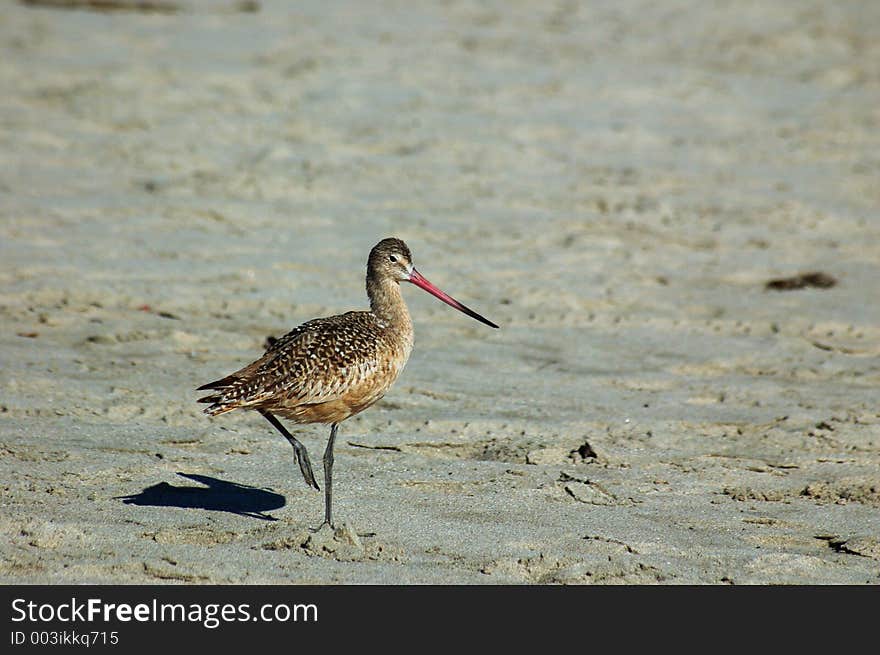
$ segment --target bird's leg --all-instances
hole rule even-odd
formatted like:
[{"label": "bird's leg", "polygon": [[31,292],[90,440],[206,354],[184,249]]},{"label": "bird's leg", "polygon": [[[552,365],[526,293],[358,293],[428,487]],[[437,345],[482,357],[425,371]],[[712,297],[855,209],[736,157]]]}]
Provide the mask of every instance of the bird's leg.
[{"label": "bird's leg", "polygon": [[312,487],[317,490],[320,490],[313,473],[307,451],[304,445],[289,433],[273,414],[261,409],[260,412],[290,443],[294,450],[298,464],[307,485]]},{"label": "bird's leg", "polygon": [[334,460],[333,455],[333,450],[335,439],[337,434],[338,424],[334,423],[331,427],[331,432],[323,457],[325,488],[325,517],[323,523],[312,531],[316,532],[327,525],[332,529],[334,527],[332,523],[332,468]]}]

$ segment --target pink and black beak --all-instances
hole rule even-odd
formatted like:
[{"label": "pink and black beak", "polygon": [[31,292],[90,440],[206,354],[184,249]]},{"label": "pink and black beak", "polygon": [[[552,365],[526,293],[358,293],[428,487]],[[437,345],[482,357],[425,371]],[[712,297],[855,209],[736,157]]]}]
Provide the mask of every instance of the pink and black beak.
[{"label": "pink and black beak", "polygon": [[477,320],[493,328],[499,328],[499,326],[480,315],[456,300],[435,286],[425,278],[413,267],[408,281],[428,292],[452,307]]}]

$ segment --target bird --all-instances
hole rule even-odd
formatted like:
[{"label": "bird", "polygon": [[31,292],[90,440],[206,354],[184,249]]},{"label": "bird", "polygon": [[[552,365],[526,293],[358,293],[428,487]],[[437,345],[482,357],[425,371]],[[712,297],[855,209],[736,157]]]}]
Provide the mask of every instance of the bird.
[{"label": "bird", "polygon": [[382,398],[401,374],[413,348],[413,325],[401,291],[401,282],[408,282],[428,292],[450,306],[492,328],[500,327],[464,305],[435,286],[416,270],[409,247],[400,239],[392,237],[379,241],[371,250],[367,259],[366,290],[371,309],[309,320],[279,338],[268,340],[265,353],[250,364],[220,379],[198,387],[197,391],[213,391],[196,402],[209,404],[203,411],[213,417],[238,409],[257,411],[292,445],[296,461],[306,484],[319,491],[306,447],[284,427],[278,417],[300,424],[330,424],[330,434],[323,455],[324,483],[324,521],[313,531],[318,531],[326,525],[334,529],[332,510],[332,477],[334,445],[340,423],[366,409]]}]

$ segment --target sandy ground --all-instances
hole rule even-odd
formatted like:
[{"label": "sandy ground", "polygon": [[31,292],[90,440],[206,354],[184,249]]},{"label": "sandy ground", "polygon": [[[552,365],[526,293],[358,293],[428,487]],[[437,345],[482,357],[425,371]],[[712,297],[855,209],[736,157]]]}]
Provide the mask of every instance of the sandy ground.
[{"label": "sandy ground", "polygon": [[[40,9],[9,3],[0,15],[0,527],[0,581],[8,583],[880,583],[880,67],[880,2],[611,2],[261,3],[257,12],[242,12],[234,2],[187,2],[173,15]],[[335,473],[337,535],[307,532],[321,519],[322,496],[303,485],[287,443],[255,413],[204,417],[193,389],[256,358],[265,339],[314,317],[365,307],[363,277],[368,249],[389,234],[405,238],[426,277],[503,326],[491,331],[410,286],[405,290],[416,328],[416,348],[401,379],[384,401],[341,426]],[[832,288],[766,291],[766,280],[819,270],[838,280]],[[328,432],[323,425],[296,429],[318,461]]]}]

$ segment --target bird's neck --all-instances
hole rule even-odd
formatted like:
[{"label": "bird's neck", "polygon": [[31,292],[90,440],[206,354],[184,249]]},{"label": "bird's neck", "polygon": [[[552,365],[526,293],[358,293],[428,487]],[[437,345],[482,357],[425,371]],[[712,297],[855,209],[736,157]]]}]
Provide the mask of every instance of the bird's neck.
[{"label": "bird's neck", "polygon": [[410,316],[402,295],[399,283],[389,278],[377,279],[368,275],[366,285],[372,313],[389,328],[405,332],[412,332],[412,325]]}]

